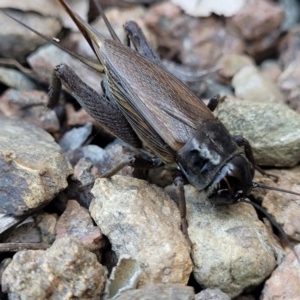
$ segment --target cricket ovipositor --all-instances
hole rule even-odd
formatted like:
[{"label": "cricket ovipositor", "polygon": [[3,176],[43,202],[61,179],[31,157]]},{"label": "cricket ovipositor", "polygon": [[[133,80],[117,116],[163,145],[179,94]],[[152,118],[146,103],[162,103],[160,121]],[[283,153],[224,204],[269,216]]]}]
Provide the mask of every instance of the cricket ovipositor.
[{"label": "cricket ovipositor", "polygon": [[[101,13],[111,33],[112,39],[105,38],[74,12],[70,8],[63,0],[58,0],[74,21],[84,36],[97,57],[98,63],[64,49],[58,42],[46,37],[31,29],[45,39],[61,48],[101,73],[105,73],[106,78],[103,82],[104,96],[99,95],[89,87],[84,84],[67,65],[58,65],[54,71],[52,87],[50,93],[50,100],[54,102],[59,99],[59,94],[62,82],[86,110],[92,116],[104,127],[120,139],[137,148],[145,148],[155,155],[155,158],[131,157],[116,167],[115,171],[127,164],[140,168],[153,168],[159,166],[162,162],[166,164],[177,163],[182,176],[177,178],[176,183],[183,201],[182,187],[185,179],[199,190],[204,190],[211,201],[216,204],[225,205],[240,202],[251,193],[252,188],[257,186],[253,181],[255,165],[250,145],[242,136],[232,136],[225,127],[212,113],[218,102],[218,97],[212,98],[208,107],[199,99],[179,80],[163,69],[156,55],[148,46],[135,24],[131,22],[127,23],[125,27],[130,41],[135,45],[136,51],[120,42],[100,8]],[[180,204],[182,218],[184,218],[184,204]]]}]

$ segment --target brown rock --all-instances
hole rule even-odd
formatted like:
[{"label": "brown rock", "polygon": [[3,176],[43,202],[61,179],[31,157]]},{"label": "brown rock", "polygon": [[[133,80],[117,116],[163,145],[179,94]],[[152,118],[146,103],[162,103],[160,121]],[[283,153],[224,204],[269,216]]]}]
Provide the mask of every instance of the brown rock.
[{"label": "brown rock", "polygon": [[95,255],[86,250],[78,240],[73,238],[65,238],[57,240],[47,251],[39,250],[19,251],[13,258],[12,262],[8,265],[3,273],[2,280],[2,288],[4,292],[8,293],[10,299],[76,299],[99,299],[104,288],[104,284],[106,279],[105,270],[98,262]]},{"label": "brown rock", "polygon": [[243,53],[245,49],[244,43],[236,36],[225,28],[223,24],[220,20],[213,17],[205,18],[195,18],[182,14],[179,9],[169,2],[165,2],[150,8],[145,17],[146,24],[155,32],[158,38],[158,44],[165,49],[169,49],[165,58],[171,58],[178,55],[183,64],[198,68],[206,68],[215,67],[218,59],[223,55],[227,53]]},{"label": "brown rock", "polygon": [[127,291],[120,295],[120,296],[114,299],[119,300],[149,300],[147,299],[156,300],[170,300],[168,299],[177,300],[194,300],[194,292],[192,287],[176,284],[152,284],[142,289]]},{"label": "brown rock", "polygon": [[[76,26],[64,11],[59,4],[54,1],[43,0],[39,0],[38,6],[36,0],[29,0],[25,2],[21,1],[19,2],[12,2],[8,0],[2,0],[0,4],[0,8],[12,8],[23,11],[27,11],[36,12],[43,15],[49,16],[52,15],[57,22],[57,17],[61,20],[65,27],[71,28],[77,30]],[[68,2],[72,7],[72,9],[76,12],[85,20],[87,20],[87,15],[89,7],[88,3],[84,0],[73,0]],[[40,27],[31,26],[31,27],[39,30],[41,32]],[[52,28],[48,23],[48,31]],[[39,16],[35,12],[34,16]],[[47,35],[51,37],[56,35]],[[41,23],[40,25],[46,25]]]},{"label": "brown rock", "polygon": [[60,125],[57,117],[54,111],[49,110],[46,106],[47,105],[48,97],[46,93],[41,91],[34,90],[30,91],[21,91],[10,89],[4,93],[0,99],[0,111],[6,116],[24,120],[25,121],[36,125],[51,133],[58,132],[60,128]]},{"label": "brown rock", "polygon": [[246,48],[246,52],[251,56],[257,61],[261,61],[271,56],[271,55],[276,53],[276,47],[278,43],[281,36],[281,32],[280,29],[276,29],[272,31],[267,35],[259,39],[252,41],[248,42]]},{"label": "brown rock", "polygon": [[218,75],[220,75],[221,79],[220,81],[225,81],[225,83],[229,81],[239,70],[245,66],[250,65],[255,65],[255,64],[254,60],[250,57],[246,55],[238,54],[225,54],[218,60],[217,64],[220,68],[219,72],[218,70]]},{"label": "brown rock", "polygon": [[90,159],[83,157],[78,161],[74,168],[74,173],[71,180],[75,180],[79,182],[82,188],[93,184],[98,175],[98,169],[95,167]]},{"label": "brown rock", "polygon": [[278,47],[278,50],[280,54],[279,61],[285,70],[291,63],[295,61],[299,55],[300,51],[300,26],[298,25],[297,25],[282,39]]},{"label": "brown rock", "polygon": [[101,78],[99,73],[86,66],[60,49],[53,45],[46,45],[41,47],[27,58],[29,64],[35,73],[37,79],[44,84],[50,85],[52,81],[53,68],[62,63],[66,64],[73,69],[80,78],[83,78],[84,82],[94,89],[96,91],[102,93],[101,85],[100,84]]},{"label": "brown rock", "polygon": [[[120,160],[124,158],[124,157],[128,157],[136,154],[136,152],[122,143],[115,143],[113,142],[106,147],[104,155],[99,157],[97,162],[95,162],[100,174],[102,175],[114,168],[115,166],[119,164]],[[134,168],[130,166],[125,166],[125,167],[118,171],[116,174],[124,176],[128,176],[133,177]]]},{"label": "brown rock", "polygon": [[[272,273],[271,277],[267,281],[263,290],[260,298],[261,300],[284,299],[294,300],[299,299],[300,291],[300,280],[299,276],[300,270],[300,264],[293,252],[290,252],[279,267]],[[300,254],[300,244],[294,248],[299,258]]]},{"label": "brown rock", "polygon": [[[300,241],[300,221],[299,217],[300,213],[300,205],[298,202],[299,196],[291,195],[293,194],[282,193],[274,191],[269,191],[266,195],[263,200],[262,205],[274,217],[276,221],[283,229],[287,235],[291,238],[295,240]],[[268,172],[279,176],[279,181],[273,186],[292,191],[300,194],[300,168],[297,167],[290,170],[271,170]]]},{"label": "brown rock", "polygon": [[278,85],[283,93],[286,97],[286,101],[289,105],[292,108],[298,112],[300,112],[300,71],[298,67],[297,67],[300,62],[300,53],[299,51],[298,55],[295,60],[291,62],[278,78]]},{"label": "brown rock", "polygon": [[[0,36],[1,43],[0,44],[0,53],[2,57],[10,58],[14,58],[20,61],[24,61],[27,55],[45,43],[45,41],[35,34],[9,18],[2,13],[0,16],[0,27],[6,29],[1,31]],[[10,11],[9,14],[17,19],[22,21],[32,28],[34,28],[43,34],[50,37],[56,36],[62,28],[60,22],[54,17],[49,17],[49,12],[47,12],[48,17],[42,16],[33,12]],[[0,6],[1,7],[5,7],[5,0],[2,0]],[[25,5],[25,2],[19,2]],[[35,6],[41,6],[37,5],[35,2]],[[13,7],[11,5],[7,7]]]},{"label": "brown rock", "polygon": [[264,77],[276,84],[278,79],[282,72],[281,68],[277,61],[273,60],[265,60],[261,65],[260,67],[261,73]]},{"label": "brown rock", "polygon": [[93,123],[93,125],[98,125],[98,123],[83,109],[82,108],[77,111],[75,110],[73,105],[69,103],[68,102],[65,106],[66,112],[67,125],[71,127],[80,125],[84,125],[87,123]]},{"label": "brown rock", "polygon": [[7,68],[3,67],[0,67],[0,82],[4,84],[9,87],[19,90],[26,91],[34,89],[38,88],[37,87],[34,81],[30,79],[25,75],[19,71],[17,70]]},{"label": "brown rock", "polygon": [[56,234],[55,229],[58,216],[55,214],[42,213],[35,216],[36,223],[38,228],[41,234],[42,242],[46,243],[51,245],[54,242]]},{"label": "brown rock", "polygon": [[98,250],[104,246],[104,243],[102,239],[102,234],[99,228],[93,225],[93,221],[87,209],[81,207],[77,201],[73,200],[69,200],[65,211],[58,220],[56,224],[56,238],[59,239],[66,237],[74,237],[79,239],[82,243],[85,248],[90,251],[94,251]]},{"label": "brown rock", "polygon": [[1,129],[0,140],[0,189],[1,191],[0,212],[8,214],[19,215],[34,211],[47,204],[62,190],[67,187],[67,177],[73,172],[70,163],[62,154],[58,146],[47,132],[31,124],[21,121],[9,119],[0,115],[0,125]]},{"label": "brown rock", "polygon": [[256,67],[252,65],[248,65],[240,69],[234,76],[232,80],[232,85],[235,89],[235,95],[239,98],[252,102],[267,103],[284,103],[284,98],[279,89],[272,81],[262,76],[262,75]]},{"label": "brown rock", "polygon": [[274,3],[274,2],[263,0],[258,1],[254,0],[250,0],[239,10],[237,14],[230,19],[228,19],[229,24],[234,26],[239,29],[245,40],[255,40],[260,39],[265,36],[269,34],[279,27],[284,18],[284,14],[283,10],[280,5]]},{"label": "brown rock", "polygon": [[186,284],[192,269],[192,265],[189,253],[189,247],[180,229],[181,222],[177,205],[159,188],[144,181],[133,178],[116,175],[109,179],[97,179],[92,190],[94,198],[90,206],[90,211],[93,218],[102,231],[108,238],[112,245],[112,249],[119,258],[122,255],[128,255],[138,261],[142,272],[139,277],[138,286],[140,287],[152,283],[175,283]]},{"label": "brown rock", "polygon": [[[197,19],[198,22],[191,22],[191,20],[184,20],[192,25],[188,28],[185,37],[184,43],[180,45],[181,50],[180,57],[183,63],[192,66],[200,68],[206,68],[215,67],[218,59],[224,54],[229,53],[233,54],[234,53],[239,54],[243,52],[245,48],[244,43],[236,36],[226,30],[221,22],[213,17],[202,19]],[[178,37],[178,41],[182,40],[183,37]]]},{"label": "brown rock", "polygon": [[68,200],[71,199],[76,199],[80,205],[88,209],[92,199],[91,190],[93,186],[95,180],[99,175],[98,169],[94,165],[93,159],[97,160],[105,151],[99,147],[95,145],[89,145],[78,149],[70,154],[69,155],[70,161],[75,164],[74,169],[74,175],[70,179],[68,188],[59,195],[56,203],[60,208],[60,210],[64,211]]}]

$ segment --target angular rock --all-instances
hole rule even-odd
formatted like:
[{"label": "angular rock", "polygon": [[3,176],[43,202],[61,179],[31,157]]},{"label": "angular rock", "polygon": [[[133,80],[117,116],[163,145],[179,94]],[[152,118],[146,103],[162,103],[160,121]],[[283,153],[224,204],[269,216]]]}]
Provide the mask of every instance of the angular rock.
[{"label": "angular rock", "polygon": [[281,68],[279,64],[276,60],[268,59],[261,63],[260,68],[261,73],[264,77],[273,82],[276,84],[279,77],[282,72]]},{"label": "angular rock", "polygon": [[231,298],[226,294],[221,291],[222,290],[216,289],[206,289],[195,295],[195,300],[230,300]]},{"label": "angular rock", "polygon": [[56,214],[40,213],[35,216],[36,223],[38,228],[41,234],[42,242],[45,243],[50,244],[50,245],[54,242],[56,234],[55,230],[56,224],[58,217]]},{"label": "angular rock", "polygon": [[87,123],[91,123],[94,125],[98,125],[99,127],[99,124],[83,109],[82,108],[77,111],[75,110],[73,105],[69,103],[66,103],[65,105],[66,113],[67,125],[70,127],[78,126],[82,126],[86,124]]},{"label": "angular rock", "polygon": [[72,173],[72,169],[68,160],[63,156],[59,147],[54,141],[53,137],[41,129],[37,127],[22,121],[12,120],[0,115],[0,125],[1,129],[0,138],[0,192],[1,190],[0,212],[3,213],[17,215],[22,215],[36,210],[50,202],[57,194],[67,186],[67,177]]},{"label": "angular rock", "polygon": [[216,288],[220,289],[231,297],[241,294],[245,288],[259,285],[265,278],[269,276],[276,266],[275,254],[275,250],[272,248],[270,238],[264,225],[258,218],[254,209],[250,204],[242,203],[229,206],[215,207],[208,201],[203,193],[195,190],[191,185],[185,186],[185,193],[187,205],[187,220],[189,225],[188,230],[189,236],[193,244],[192,257],[194,264],[194,268],[193,273],[196,280],[201,286],[214,289]]},{"label": "angular rock", "polygon": [[[300,213],[300,207],[299,196],[293,195],[291,194],[273,191],[267,191],[267,193],[263,199],[262,206],[274,217],[276,221],[282,228],[289,237],[297,241],[300,241],[300,221],[299,217]],[[272,174],[279,176],[278,182],[272,184],[271,186],[284,189],[290,191],[297,193],[300,193],[300,170],[299,166],[289,170],[267,170]]]},{"label": "angular rock", "polygon": [[279,89],[271,80],[269,80],[260,74],[259,70],[254,66],[249,66],[244,67],[237,72],[234,76],[232,80],[232,85],[235,89],[235,95],[239,98],[249,101],[253,102],[268,103],[284,103],[284,98]]},{"label": "angular rock", "polygon": [[[81,158],[85,158],[86,160],[90,160],[94,164],[99,160],[101,160],[101,157],[105,155],[106,151],[98,146],[90,144],[91,145],[84,146],[79,148],[72,152],[69,152],[68,155],[69,159],[73,165],[77,164]],[[76,178],[78,177],[77,175]]]},{"label": "angular rock", "polygon": [[[74,174],[70,179],[68,188],[59,195],[56,200],[55,204],[61,211],[65,211],[67,202],[71,199],[76,199],[82,207],[89,208],[90,203],[92,199],[91,189],[92,189],[95,180],[99,175],[98,169],[94,165],[91,159],[83,157],[79,159],[79,160],[74,167]],[[102,150],[102,149],[94,145],[90,145],[86,147],[89,147],[93,146]],[[76,155],[81,155],[82,153],[75,151]],[[72,159],[78,159],[74,155]],[[80,148],[76,150],[81,150]]]},{"label": "angular rock", "polygon": [[24,216],[17,217],[7,214],[0,213],[0,234],[4,233],[7,230],[16,225],[21,223],[27,217],[22,217]]},{"label": "angular rock", "polygon": [[290,107],[294,109],[298,112],[300,112],[300,82],[299,84],[300,77],[300,73],[299,68],[297,68],[298,65],[300,61],[300,51],[299,54],[294,61],[291,62],[287,67],[281,74],[278,79],[278,85],[283,93],[286,97],[286,101]]},{"label": "angular rock", "polygon": [[31,250],[18,252],[3,273],[2,280],[2,290],[9,294],[9,299],[87,299],[99,299],[103,291],[106,278],[105,269],[97,260],[96,256],[85,249],[79,241],[73,238],[58,239],[47,251],[39,250],[35,251]]},{"label": "angular rock", "polygon": [[262,37],[267,35],[275,29],[279,27],[284,18],[284,14],[283,10],[280,5],[274,3],[269,1],[263,0],[257,1],[248,1],[238,12],[235,16],[228,20],[230,24],[234,26],[239,29],[241,33],[246,40],[256,40]]},{"label": "angular rock", "polygon": [[[151,46],[155,49],[157,48],[157,42],[155,36],[148,28],[145,23],[144,17],[147,10],[142,6],[137,6],[137,5],[129,9],[115,8],[111,8],[106,10],[106,14],[108,19],[109,19],[112,26],[122,41],[125,40],[126,34],[123,27],[126,22],[133,20],[140,26],[147,40]],[[98,17],[92,24],[95,29],[105,36],[110,38],[111,36],[104,22],[102,17]],[[88,52],[93,56],[90,46]]]},{"label": "angular rock", "polygon": [[177,283],[186,284],[192,269],[192,265],[189,254],[189,247],[180,229],[181,222],[178,209],[176,205],[163,191],[163,190],[144,181],[133,178],[116,175],[109,179],[97,179],[92,190],[94,198],[90,206],[90,211],[93,218],[102,231],[108,238],[112,245],[112,249],[119,258],[122,255],[128,255],[139,262],[142,274],[139,278],[138,286],[140,287],[151,283]]},{"label": "angular rock", "polygon": [[225,54],[218,60],[217,65],[221,68],[218,72],[218,74],[221,78],[221,81],[225,80],[225,82],[231,79],[239,70],[245,66],[249,65],[253,65],[255,64],[254,60],[250,57],[246,55],[238,54]]},{"label": "angular rock", "polygon": [[2,111],[5,116],[17,118],[36,125],[40,127],[49,132],[55,133],[59,131],[60,127],[59,121],[54,111],[50,110],[46,107],[48,99],[48,96],[45,92],[36,90],[28,91],[20,91],[12,89],[8,89],[0,98],[0,111]]},{"label": "angular rock", "polygon": [[[272,274],[270,278],[267,281],[260,297],[261,300],[280,299],[299,299],[300,291],[300,279],[299,275],[300,271],[300,264],[293,252],[290,252],[284,260]],[[295,248],[296,253],[300,256],[300,243]]]},{"label": "angular rock", "polygon": [[78,128],[74,128],[66,132],[62,137],[59,142],[59,144],[63,152],[68,152],[66,151],[74,150],[80,147],[86,142],[88,138],[91,134],[92,130],[93,127],[91,123],[88,123],[83,126]]},{"label": "angular rock", "polygon": [[255,161],[258,165],[265,166],[288,167],[296,165],[300,160],[300,116],[283,104],[259,103],[240,101],[225,100],[216,110],[215,114],[227,128],[232,135],[243,135],[250,143],[253,148]]},{"label": "angular rock", "polygon": [[[0,4],[0,8],[13,8],[18,10],[25,11],[37,12],[40,14],[48,16],[52,15],[57,22],[57,17],[61,20],[65,27],[71,28],[77,30],[77,28],[73,21],[68,17],[67,13],[63,10],[59,4],[54,1],[43,0],[39,0],[38,5],[35,0],[29,0],[25,2],[22,1],[18,2],[12,2],[8,0],[2,0]],[[83,0],[73,0],[68,2],[72,7],[73,10],[78,14],[85,20],[87,20],[87,15],[89,7],[87,1]],[[38,27],[32,26],[32,28],[40,28]],[[56,35],[47,35],[51,37]],[[38,16],[35,13],[34,16]],[[43,16],[43,21],[45,18]],[[50,29],[51,28],[49,24]]]},{"label": "angular rock", "polygon": [[289,31],[299,22],[300,8],[299,2],[296,0],[279,0],[279,4],[280,4],[284,11],[285,18],[281,25],[281,31]]},{"label": "angular rock", "polygon": [[35,223],[33,218],[30,217],[16,227],[9,231],[8,233],[1,237],[1,243],[39,243],[42,241],[40,232],[39,231]]},{"label": "angular rock", "polygon": [[270,57],[270,53],[275,53],[276,51],[277,46],[280,41],[281,36],[281,32],[279,28],[272,31],[267,35],[257,40],[246,43],[246,52],[257,61],[261,61]]},{"label": "angular rock", "polygon": [[[105,150],[106,152],[104,156],[100,157],[99,158],[95,165],[98,169],[100,174],[104,174],[110,170],[117,164],[119,163],[122,158],[134,155],[137,152],[129,146],[129,147],[121,141],[120,140],[116,140],[116,142],[113,142],[106,146]],[[117,172],[118,175],[128,176],[132,177],[134,169],[130,166],[127,166]]]},{"label": "angular rock", "polygon": [[222,22],[214,17],[202,18],[194,18],[181,13],[179,8],[170,2],[165,2],[151,7],[148,11],[145,17],[145,21],[149,28],[155,32],[157,36],[159,46],[168,51],[164,51],[165,58],[171,58],[176,55],[180,59],[183,64],[188,65],[195,68],[204,69],[216,66],[217,60],[223,55],[227,53],[243,53],[245,49],[245,44],[239,37],[226,28]]},{"label": "angular rock", "polygon": [[[90,159],[85,157],[80,159],[77,163],[74,168],[74,173],[72,177],[72,180],[77,181],[79,182],[82,188],[83,188],[93,184],[95,180],[98,176],[98,169],[95,167]],[[93,146],[95,145],[91,145],[89,146]]]},{"label": "angular rock", "polygon": [[286,69],[290,64],[296,60],[300,53],[300,48],[299,50],[300,42],[300,25],[297,25],[282,39],[278,47],[278,51],[280,54],[279,61],[283,68]]},{"label": "angular rock", "polygon": [[[0,46],[0,53],[2,57],[10,58],[14,58],[20,61],[24,61],[26,56],[43,44],[45,44],[45,41],[35,34],[3,14],[0,15],[0,27],[6,29],[1,31],[0,36],[1,43]],[[55,37],[60,32],[62,27],[59,21],[54,17],[50,17],[49,11],[47,11],[47,16],[42,16],[33,12],[9,11],[9,14],[19,20],[25,23],[29,26],[37,30],[43,34],[50,37]],[[11,7],[14,5],[9,5],[5,6],[4,0],[1,0],[0,7]],[[24,2],[19,3],[28,5],[28,1]],[[34,3],[36,7],[42,5]],[[18,3],[17,1],[12,3]]]},{"label": "angular rock", "polygon": [[111,275],[107,283],[105,290],[106,298],[116,298],[121,295],[128,290],[132,290],[138,288],[138,283],[140,275],[142,274],[140,266],[138,261],[132,258],[127,255],[121,255],[118,261],[116,266],[112,270]]},{"label": "angular rock", "polygon": [[19,90],[29,90],[36,89],[37,87],[35,83],[25,75],[19,71],[16,70],[3,67],[0,67],[0,82],[4,84],[9,87]]},{"label": "angular rock", "polygon": [[61,215],[56,224],[56,238],[59,239],[66,237],[74,237],[79,239],[82,243],[85,248],[90,251],[95,251],[99,249],[105,245],[102,239],[102,234],[99,227],[93,225],[93,221],[87,209],[81,207],[77,201],[73,200],[68,200],[66,209],[62,215]]},{"label": "angular rock", "polygon": [[127,291],[122,294],[118,297],[113,299],[120,300],[149,300],[147,299],[156,300],[170,300],[168,299],[177,300],[195,300],[194,292],[192,287],[176,284],[151,284],[144,288],[136,290]]},{"label": "angular rock", "polygon": [[226,96],[228,99],[228,95],[229,97],[234,94],[233,93],[232,88],[226,85],[220,83],[215,80],[211,79],[207,79],[206,82],[207,85],[207,89],[204,95],[204,97],[207,99],[203,99],[204,103],[206,100],[206,105],[208,104],[208,100],[210,99],[217,94],[218,94],[221,96]]},{"label": "angular rock", "polygon": [[27,58],[29,64],[35,73],[39,81],[45,84],[49,85],[52,81],[52,75],[54,68],[58,65],[62,63],[66,64],[74,70],[78,76],[84,80],[84,82],[94,89],[96,91],[102,93],[102,91],[100,83],[101,79],[100,74],[85,65],[58,48],[53,45],[46,45],[41,47]]}]

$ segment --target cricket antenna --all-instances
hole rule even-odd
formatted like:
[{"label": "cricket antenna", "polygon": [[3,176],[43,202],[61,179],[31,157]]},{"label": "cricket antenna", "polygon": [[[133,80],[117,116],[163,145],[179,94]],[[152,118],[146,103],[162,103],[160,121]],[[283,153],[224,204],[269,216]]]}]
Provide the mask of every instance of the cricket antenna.
[{"label": "cricket antenna", "polygon": [[295,195],[300,196],[300,193],[298,193],[291,191],[279,188],[266,186],[267,185],[260,184],[253,182],[252,184],[252,188],[261,188],[269,190],[277,191],[280,192],[287,193]]},{"label": "cricket antenna", "polygon": [[93,0],[93,1],[97,8],[107,27],[110,33],[112,38],[115,40],[120,42],[121,44],[121,41],[112,27],[105,14],[101,5],[98,0]]},{"label": "cricket antenna", "polygon": [[272,225],[273,226],[277,229],[282,238],[289,248],[294,254],[300,264],[300,258],[298,254],[294,248],[289,238],[285,232],[282,228],[273,217],[273,216],[266,211],[266,210],[256,203],[248,199],[242,199],[244,200],[240,200],[240,202],[248,203],[265,215]]}]

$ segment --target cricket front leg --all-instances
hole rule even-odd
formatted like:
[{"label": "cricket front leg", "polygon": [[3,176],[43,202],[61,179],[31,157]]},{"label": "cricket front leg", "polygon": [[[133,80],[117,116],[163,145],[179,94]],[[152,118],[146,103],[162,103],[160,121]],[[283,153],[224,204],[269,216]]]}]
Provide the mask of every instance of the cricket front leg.
[{"label": "cricket front leg", "polygon": [[68,89],[71,94],[87,112],[91,116],[102,126],[114,135],[135,148],[140,148],[142,145],[140,140],[120,110],[115,106],[106,98],[95,91],[81,80],[71,68],[64,64],[61,64],[55,67],[52,78],[52,84],[49,91],[49,107],[53,108],[58,102],[62,84]]},{"label": "cricket front leg", "polygon": [[218,95],[215,95],[210,99],[208,104],[207,105],[208,108],[213,112],[217,107],[217,106],[225,100],[226,96],[221,97],[221,96],[217,94]]},{"label": "cricket front leg", "polygon": [[279,178],[278,177],[278,176],[264,171],[264,170],[257,165],[256,166],[255,161],[251,145],[247,139],[240,135],[235,135],[237,136],[233,136],[233,137],[238,145],[238,146],[243,147],[244,147],[244,151],[247,158],[252,164],[258,172],[259,172],[263,175],[269,177],[275,182],[277,182]]},{"label": "cricket front leg", "polygon": [[174,175],[174,183],[176,191],[176,193],[178,201],[178,206],[180,214],[181,220],[181,228],[184,235],[188,243],[192,248],[193,244],[189,237],[187,227],[188,229],[188,224],[186,218],[186,204],[184,188],[184,184],[185,182],[183,174],[179,171],[176,171]]}]

